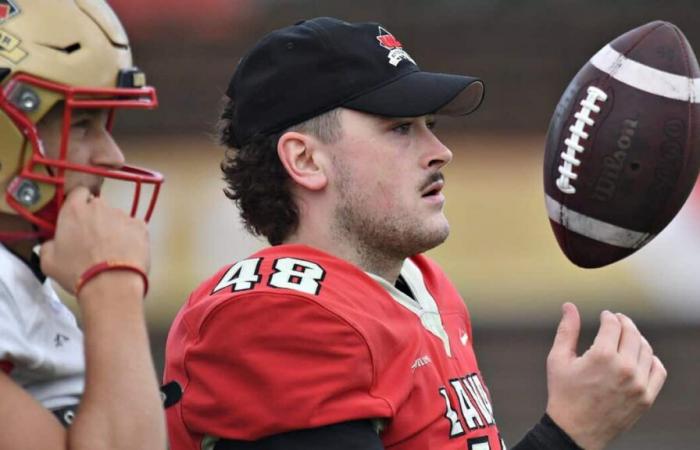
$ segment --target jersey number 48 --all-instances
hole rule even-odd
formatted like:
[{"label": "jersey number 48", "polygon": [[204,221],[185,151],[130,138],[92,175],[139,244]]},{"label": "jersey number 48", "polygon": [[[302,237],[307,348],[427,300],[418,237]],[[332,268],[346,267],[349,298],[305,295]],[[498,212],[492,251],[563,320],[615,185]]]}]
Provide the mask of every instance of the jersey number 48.
[{"label": "jersey number 48", "polygon": [[[316,263],[296,258],[285,257],[276,259],[273,263],[273,272],[269,274],[266,281],[267,285],[274,288],[289,289],[318,296],[325,273],[324,269]],[[213,294],[229,287],[232,292],[240,292],[254,289],[262,280],[260,268],[263,258],[251,258],[236,263],[225,273],[211,293]]]}]

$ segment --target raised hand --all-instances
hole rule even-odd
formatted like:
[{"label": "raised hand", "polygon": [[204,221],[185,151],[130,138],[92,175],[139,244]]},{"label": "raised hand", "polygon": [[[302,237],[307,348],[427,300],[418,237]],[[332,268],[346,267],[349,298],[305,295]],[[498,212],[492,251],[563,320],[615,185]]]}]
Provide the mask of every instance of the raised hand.
[{"label": "raised hand", "polygon": [[626,316],[605,311],[601,313],[599,331],[591,347],[581,356],[577,356],[576,349],[581,325],[578,310],[573,304],[567,303],[562,306],[563,314],[552,348],[547,359],[548,393],[547,413],[577,444],[586,450],[601,450],[620,433],[630,428],[654,402],[666,379],[666,370],[648,342],[641,334],[631,319]]},{"label": "raised hand", "polygon": [[54,238],[41,246],[41,267],[43,272],[55,280],[68,292],[74,293],[76,283],[85,270],[95,264],[105,261],[117,261],[130,264],[148,272],[150,265],[150,257],[148,231],[144,222],[131,217],[123,211],[109,206],[102,199],[95,197],[85,187],[77,187],[69,193],[61,209]]}]

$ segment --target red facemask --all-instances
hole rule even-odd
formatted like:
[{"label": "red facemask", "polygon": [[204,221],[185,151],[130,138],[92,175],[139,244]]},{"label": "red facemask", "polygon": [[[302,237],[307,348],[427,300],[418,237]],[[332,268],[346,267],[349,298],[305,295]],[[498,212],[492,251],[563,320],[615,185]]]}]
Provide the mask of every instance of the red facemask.
[{"label": "red facemask", "polygon": [[[141,210],[145,221],[150,220],[163,180],[162,174],[139,167],[126,166],[116,169],[73,163],[67,160],[72,112],[76,109],[109,109],[107,129],[111,130],[116,109],[128,108],[153,109],[158,105],[155,89],[151,87],[88,88],[67,86],[24,74],[17,74],[0,92],[0,108],[11,118],[30,146],[31,156],[7,187],[5,194],[6,203],[23,218],[34,225],[36,232],[5,232],[0,229],[0,241],[39,238],[47,239],[53,236],[59,211],[66,194],[64,187],[66,171],[82,172],[105,178],[134,183],[134,190],[130,211],[132,218]],[[62,94],[65,103],[58,159],[47,158],[43,153],[37,128],[22,110],[30,110],[39,99],[36,95],[32,96],[32,86]],[[44,207],[34,213],[28,208],[38,201],[39,191],[36,183],[47,183],[55,185],[55,195]],[[144,195],[143,185],[151,186],[150,195]],[[21,96],[16,93],[17,89],[22,89]],[[48,167],[48,172],[42,170],[41,166]],[[143,201],[145,208],[139,208]]]}]

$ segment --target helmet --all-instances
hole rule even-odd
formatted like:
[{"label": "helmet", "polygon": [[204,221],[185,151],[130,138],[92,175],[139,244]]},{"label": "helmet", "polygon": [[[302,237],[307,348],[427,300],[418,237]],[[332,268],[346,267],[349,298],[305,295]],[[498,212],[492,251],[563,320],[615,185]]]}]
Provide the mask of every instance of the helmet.
[{"label": "helmet", "polygon": [[[144,220],[150,219],[163,178],[161,174],[141,168],[126,166],[114,169],[72,163],[66,159],[72,111],[77,108],[103,108],[109,111],[107,126],[111,130],[115,108],[153,108],[157,106],[156,90],[146,85],[144,73],[133,67],[128,39],[122,26],[115,14],[103,0],[0,0],[0,194],[0,213],[19,215],[34,225],[35,232],[12,233],[0,231],[0,240],[6,240],[52,236],[60,207],[64,197],[64,179],[66,171],[75,171],[135,183],[131,209],[132,217],[138,212],[141,199],[146,203]],[[62,132],[57,159],[48,158],[44,153],[36,124],[60,101],[64,104]],[[152,185],[150,200],[142,198],[142,185]]]}]

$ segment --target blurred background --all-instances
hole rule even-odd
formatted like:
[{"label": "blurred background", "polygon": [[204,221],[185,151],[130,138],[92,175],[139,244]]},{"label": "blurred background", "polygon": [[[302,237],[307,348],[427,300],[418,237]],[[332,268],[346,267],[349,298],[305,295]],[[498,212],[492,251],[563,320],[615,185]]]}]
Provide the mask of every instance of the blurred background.
[{"label": "blurred background", "polygon": [[152,288],[147,304],[157,367],[162,369],[163,347],[169,324],[192,289],[221,266],[233,263],[266,244],[243,232],[235,208],[223,195],[219,167],[222,153],[213,136],[222,94],[241,54],[266,32],[312,16],[329,15],[352,21],[379,21],[394,34],[423,69],[477,75],[487,82],[487,96],[481,110],[465,119],[440,121],[437,132],[456,154],[447,171],[447,213],[454,229],[448,242],[430,253],[442,264],[461,291],[471,312],[480,364],[489,385],[504,438],[513,445],[544,411],[546,393],[544,363],[559,318],[560,304],[571,300],[580,307],[586,326],[580,349],[589,346],[602,308],[626,313],[637,322],[669,369],[669,380],[653,410],[611,448],[697,450],[700,446],[700,188],[695,191],[678,217],[660,236],[632,257],[604,269],[579,270],[563,257],[552,234],[544,207],[541,176],[544,137],[552,111],[569,80],[598,49],[625,31],[658,18],[677,24],[696,48],[700,50],[700,17],[696,1],[608,0],[404,0],[313,1],[309,0],[110,0],[131,36],[136,61],[159,91],[160,107],[156,112],[131,112],[119,116],[116,132],[130,162],[162,170],[167,179],[151,227],[153,242]]}]

